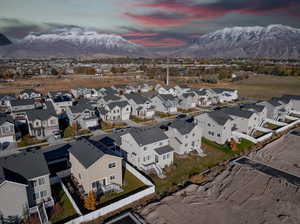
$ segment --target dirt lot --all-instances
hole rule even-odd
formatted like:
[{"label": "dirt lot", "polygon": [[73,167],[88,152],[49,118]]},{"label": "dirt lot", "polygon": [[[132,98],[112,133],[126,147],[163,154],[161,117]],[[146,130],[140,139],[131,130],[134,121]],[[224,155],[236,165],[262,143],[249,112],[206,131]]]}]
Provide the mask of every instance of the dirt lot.
[{"label": "dirt lot", "polygon": [[[231,165],[215,177],[211,177],[211,181],[201,186],[195,185],[191,185],[184,189],[172,195],[165,198],[159,202],[150,204],[138,212],[144,217],[147,223],[154,224],[197,224],[201,223],[210,224],[239,224],[243,223],[268,224],[300,224],[300,194],[299,185],[289,183],[286,179],[280,178],[274,176],[243,165]],[[267,146],[258,153],[253,153],[250,158],[273,167],[292,174],[300,176],[300,159],[299,148],[300,136],[287,135]]]},{"label": "dirt lot", "polygon": [[42,92],[45,93],[52,90],[61,90],[73,88],[81,86],[94,88],[105,87],[110,87],[116,84],[122,84],[135,83],[140,80],[129,78],[102,78],[98,77],[92,78],[79,78],[75,77],[73,78],[38,78],[22,79],[18,79],[13,82],[0,84],[0,93],[18,93],[22,90],[26,88],[33,88]]},{"label": "dirt lot", "polygon": [[263,149],[255,153],[251,153],[249,156],[251,159],[281,170],[300,177],[300,136],[290,134],[284,136],[279,139],[268,145]]}]

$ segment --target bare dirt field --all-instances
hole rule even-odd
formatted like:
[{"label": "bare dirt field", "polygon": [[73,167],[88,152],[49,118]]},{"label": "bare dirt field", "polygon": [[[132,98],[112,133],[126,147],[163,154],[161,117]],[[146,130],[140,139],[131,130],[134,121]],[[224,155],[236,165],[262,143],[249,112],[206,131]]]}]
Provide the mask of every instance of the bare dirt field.
[{"label": "bare dirt field", "polygon": [[267,146],[258,152],[254,152],[249,155],[250,159],[260,162],[267,165],[300,177],[300,136],[291,134],[283,136],[277,140]]},{"label": "bare dirt field", "polygon": [[39,78],[21,79],[17,79],[13,82],[0,84],[0,93],[18,93],[22,90],[26,88],[33,88],[44,93],[55,90],[62,90],[74,88],[81,86],[84,87],[96,88],[105,87],[110,87],[117,84],[131,84],[135,83],[140,80],[129,78],[102,78],[98,77],[90,78],[89,77],[85,78],[77,77],[71,78]]},{"label": "bare dirt field", "polygon": [[[172,195],[165,198],[159,202],[150,204],[139,211],[140,215],[145,218],[146,222],[152,224],[199,224],[203,223],[208,224],[242,224],[246,223],[265,224],[300,224],[300,192],[299,185],[290,183],[287,179],[282,178],[267,172],[260,171],[254,167],[241,165],[234,165],[230,164],[225,170],[215,177],[211,176],[211,181],[201,186],[195,185],[191,185],[184,189]],[[253,160],[288,173],[293,174],[299,179],[300,175],[300,136],[289,134],[277,140],[256,153],[252,153],[249,157]]]},{"label": "bare dirt field", "polygon": [[147,206],[140,211],[140,215],[145,218],[146,222],[152,224],[199,224],[203,223],[208,224],[240,224],[244,223],[267,224],[300,224],[300,193],[299,188],[295,186],[276,178],[271,177],[253,169],[237,165],[223,171],[214,181],[203,186],[191,185],[185,189],[180,191],[173,195],[167,197],[160,202],[151,204]]}]

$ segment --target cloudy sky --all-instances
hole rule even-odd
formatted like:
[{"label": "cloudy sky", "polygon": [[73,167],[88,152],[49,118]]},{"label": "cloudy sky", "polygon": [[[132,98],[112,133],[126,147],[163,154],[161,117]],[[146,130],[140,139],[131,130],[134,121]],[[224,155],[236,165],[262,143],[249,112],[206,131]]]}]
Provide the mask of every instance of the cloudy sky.
[{"label": "cloudy sky", "polygon": [[12,39],[18,39],[24,37],[30,32],[49,32],[61,28],[81,27],[85,29],[96,30],[100,33],[116,33],[138,44],[150,47],[173,46],[182,46],[190,42],[195,38],[208,32],[214,31],[225,27],[240,26],[255,26],[253,25],[265,26],[271,24],[282,24],[300,28],[300,0],[0,0],[0,32]]}]

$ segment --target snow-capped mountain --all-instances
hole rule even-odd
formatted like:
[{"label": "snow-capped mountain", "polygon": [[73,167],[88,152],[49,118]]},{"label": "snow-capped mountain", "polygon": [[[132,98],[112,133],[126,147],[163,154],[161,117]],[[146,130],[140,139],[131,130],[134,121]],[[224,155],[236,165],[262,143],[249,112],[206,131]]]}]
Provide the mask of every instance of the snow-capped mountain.
[{"label": "snow-capped mountain", "polygon": [[100,34],[94,31],[86,31],[82,29],[73,29],[69,30],[61,30],[50,33],[39,34],[35,33],[31,33],[21,40],[17,41],[12,45],[5,48],[2,54],[4,56],[25,57],[29,57],[66,56],[91,56],[104,54],[125,56],[133,56],[137,54],[147,56],[147,50],[143,47],[135,44],[127,40],[120,36],[111,34]]},{"label": "snow-capped mountain", "polygon": [[0,33],[0,46],[7,45],[11,44],[11,41],[4,35]]},{"label": "snow-capped mountain", "polygon": [[230,58],[234,57],[265,58],[300,58],[300,29],[298,29],[282,25],[271,25],[266,27],[257,26],[249,27],[241,27],[225,28],[212,33],[206,34],[195,40],[194,44],[193,44],[188,47],[175,53],[183,56],[204,57],[209,58],[215,57]]}]

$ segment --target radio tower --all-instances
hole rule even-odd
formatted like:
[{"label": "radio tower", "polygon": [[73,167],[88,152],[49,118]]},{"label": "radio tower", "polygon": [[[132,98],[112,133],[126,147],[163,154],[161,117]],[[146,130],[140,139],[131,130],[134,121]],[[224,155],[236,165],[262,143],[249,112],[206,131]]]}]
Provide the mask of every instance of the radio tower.
[{"label": "radio tower", "polygon": [[169,83],[169,58],[167,58],[167,73],[166,84],[168,87]]}]

